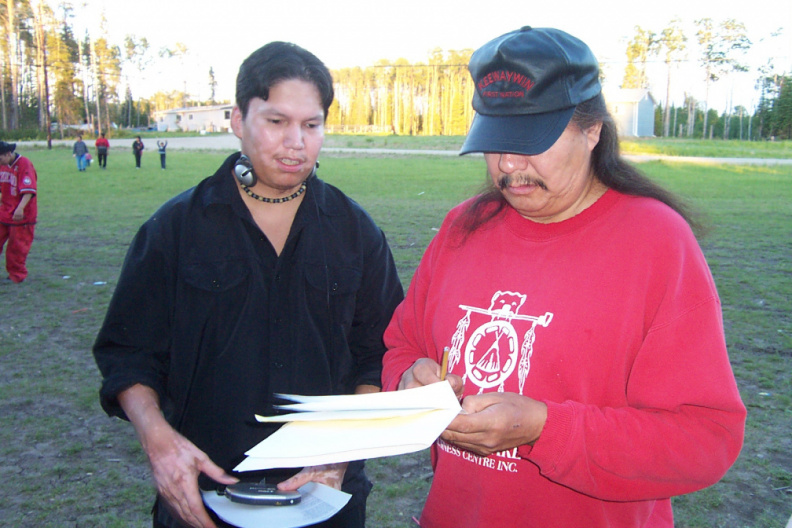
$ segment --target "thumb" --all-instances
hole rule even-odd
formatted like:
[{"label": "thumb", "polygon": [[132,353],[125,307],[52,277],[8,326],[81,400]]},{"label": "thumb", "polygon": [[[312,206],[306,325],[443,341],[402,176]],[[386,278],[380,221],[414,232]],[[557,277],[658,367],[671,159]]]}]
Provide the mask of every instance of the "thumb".
[{"label": "thumb", "polygon": [[220,467],[210,460],[207,459],[200,464],[199,470],[215,481],[219,483],[228,485],[237,483],[239,479],[228,474]]},{"label": "thumb", "polygon": [[448,374],[446,379],[450,384],[454,392],[458,399],[462,397],[464,389],[464,384],[461,377],[457,375],[453,374]]}]

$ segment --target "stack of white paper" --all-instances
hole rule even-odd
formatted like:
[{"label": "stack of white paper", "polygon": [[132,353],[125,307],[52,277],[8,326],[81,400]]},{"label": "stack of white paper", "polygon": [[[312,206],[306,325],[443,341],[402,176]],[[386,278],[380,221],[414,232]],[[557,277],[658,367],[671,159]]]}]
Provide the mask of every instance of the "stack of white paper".
[{"label": "stack of white paper", "polygon": [[397,455],[418,451],[431,445],[462,409],[448,381],[402,391],[345,396],[311,396],[281,395],[277,396],[299,403],[280,407],[286,410],[297,411],[287,415],[271,417],[255,417],[262,422],[287,422],[283,427],[247,452],[247,458],[236,467],[234,471],[248,471],[265,469],[310,466]]}]

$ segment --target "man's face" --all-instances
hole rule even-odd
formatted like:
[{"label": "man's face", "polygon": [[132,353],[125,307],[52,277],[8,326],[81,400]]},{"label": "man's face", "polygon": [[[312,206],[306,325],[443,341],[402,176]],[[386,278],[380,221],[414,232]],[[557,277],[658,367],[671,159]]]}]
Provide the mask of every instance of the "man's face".
[{"label": "man's face", "polygon": [[9,164],[13,161],[14,153],[12,152],[7,152],[9,153],[0,154],[0,164],[4,165],[8,165]]},{"label": "man's face", "polygon": [[250,158],[259,180],[255,187],[267,196],[277,196],[292,192],[309,176],[314,167],[324,140],[324,111],[318,89],[311,83],[295,78],[278,83],[270,88],[268,99],[254,98],[250,101],[246,117],[242,117],[241,112],[236,106],[232,113],[231,124],[235,134],[241,141],[241,151]]},{"label": "man's face", "polygon": [[591,153],[599,140],[600,124],[582,131],[577,125],[570,123],[554,145],[544,152],[533,156],[503,153],[484,153],[488,172],[494,183],[501,191],[508,203],[523,217],[541,223],[557,222],[571,218],[596,201],[604,189],[592,173],[590,166]]}]

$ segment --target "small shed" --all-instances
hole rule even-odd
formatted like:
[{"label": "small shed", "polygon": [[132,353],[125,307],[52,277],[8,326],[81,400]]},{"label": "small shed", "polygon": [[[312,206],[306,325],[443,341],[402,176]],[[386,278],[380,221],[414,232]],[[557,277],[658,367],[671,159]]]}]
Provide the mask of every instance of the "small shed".
[{"label": "small shed", "polygon": [[645,89],[619,89],[605,92],[604,96],[609,110],[617,125],[621,137],[654,137],[654,116],[656,101],[650,92]]},{"label": "small shed", "polygon": [[206,106],[188,107],[155,112],[154,116],[158,131],[176,131],[231,132],[230,118],[233,105],[229,104]]}]

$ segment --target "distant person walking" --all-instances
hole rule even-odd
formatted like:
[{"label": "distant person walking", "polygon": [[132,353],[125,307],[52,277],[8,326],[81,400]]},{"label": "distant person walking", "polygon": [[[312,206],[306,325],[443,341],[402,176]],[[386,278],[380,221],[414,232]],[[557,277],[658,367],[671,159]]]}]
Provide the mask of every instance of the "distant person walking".
[{"label": "distant person walking", "polygon": [[17,283],[23,282],[27,276],[26,260],[32,245],[37,214],[37,174],[30,159],[15,153],[16,144],[0,141],[0,255],[7,241],[6,254],[6,268],[8,272],[8,280]]},{"label": "distant person walking", "polygon": [[99,166],[103,169],[106,169],[107,156],[109,149],[109,142],[106,138],[103,132],[100,137],[95,141],[95,146],[97,153],[97,158]]},{"label": "distant person walking", "polygon": [[166,169],[166,153],[167,141],[161,141],[157,141],[158,150],[160,157],[161,165],[161,169]]},{"label": "distant person walking", "polygon": [[74,144],[73,149],[73,155],[75,158],[77,163],[78,171],[86,171],[87,161],[86,155],[88,154],[88,148],[83,140],[81,135],[79,135],[77,140]]},{"label": "distant person walking", "polygon": [[145,148],[140,136],[137,136],[136,140],[132,144],[133,153],[135,157],[136,168],[140,168],[141,164],[141,160],[142,152]]}]

